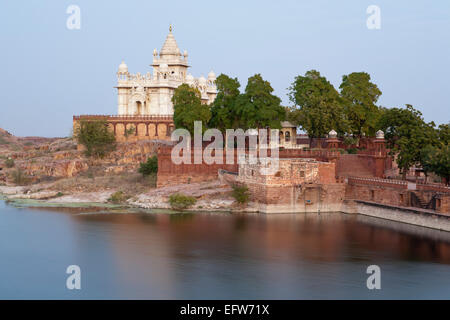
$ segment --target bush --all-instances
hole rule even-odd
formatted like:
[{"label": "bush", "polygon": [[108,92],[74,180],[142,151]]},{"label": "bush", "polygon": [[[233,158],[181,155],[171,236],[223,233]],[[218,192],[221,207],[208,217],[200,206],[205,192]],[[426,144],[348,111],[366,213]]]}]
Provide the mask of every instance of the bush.
[{"label": "bush", "polygon": [[249,193],[248,188],[247,186],[243,186],[233,185],[232,188],[233,188],[232,195],[236,201],[240,204],[244,204],[248,202],[250,194]]},{"label": "bush", "polygon": [[347,146],[359,144],[357,143],[359,142],[357,138],[349,136],[348,136],[343,139],[344,146],[345,145]]},{"label": "bush", "polygon": [[129,129],[125,129],[124,135],[126,138],[127,140],[129,136],[136,133],[137,128],[136,128],[133,126],[132,125]]},{"label": "bush", "polygon": [[18,169],[12,172],[12,177],[14,184],[19,185],[25,185],[29,183],[29,179],[22,170]]},{"label": "bush", "polygon": [[5,162],[5,166],[8,168],[10,168],[14,167],[15,163],[13,159],[12,158],[8,158]]},{"label": "bush", "polygon": [[153,156],[149,158],[148,157],[147,162],[141,163],[140,162],[140,167],[138,170],[138,172],[142,174],[143,176],[147,176],[152,174],[156,174],[158,170],[158,161],[157,156]]},{"label": "bush", "polygon": [[108,202],[111,202],[116,204],[121,203],[123,203],[131,197],[127,195],[122,191],[120,191],[113,193],[110,197],[109,199],[108,197]]},{"label": "bush", "polygon": [[102,120],[97,120],[93,121],[80,121],[78,126],[75,131],[75,137],[78,143],[82,145],[86,148],[85,155],[89,157],[93,156],[95,157],[102,158],[110,152],[115,150],[116,144],[115,136],[108,128],[107,122]]},{"label": "bush", "polygon": [[348,150],[347,148],[347,153],[350,154],[357,154],[358,149],[354,148],[349,148]]},{"label": "bush", "polygon": [[197,201],[194,197],[183,195],[185,194],[172,194],[169,198],[169,203],[172,208],[172,209],[179,210],[183,210],[190,207],[194,205]]}]

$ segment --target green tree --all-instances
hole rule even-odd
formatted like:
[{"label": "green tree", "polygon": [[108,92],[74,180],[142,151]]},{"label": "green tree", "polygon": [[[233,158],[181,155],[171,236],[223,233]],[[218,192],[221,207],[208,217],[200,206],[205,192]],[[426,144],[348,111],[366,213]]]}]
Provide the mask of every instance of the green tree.
[{"label": "green tree", "polygon": [[227,129],[237,129],[239,126],[239,117],[236,113],[236,105],[240,95],[240,84],[237,78],[231,78],[226,75],[222,74],[216,79],[217,95],[214,102],[211,107],[211,118],[209,124],[210,128],[217,128],[223,132]]},{"label": "green tree", "polygon": [[79,124],[75,130],[74,135],[77,142],[85,147],[85,155],[91,157],[91,156],[96,157],[102,158],[111,151],[115,150],[116,146],[116,142],[114,134],[108,129],[108,125],[106,121],[102,120],[97,120],[87,121],[84,120],[79,122]]},{"label": "green tree", "polygon": [[203,131],[207,130],[207,124],[211,117],[211,112],[209,106],[201,103],[201,94],[199,90],[191,87],[187,84],[181,84],[175,91],[172,100],[174,107],[174,112],[173,119],[176,128],[185,128],[192,134],[194,134],[194,121],[201,121]]},{"label": "green tree", "polygon": [[248,82],[244,93],[239,96],[236,101],[236,111],[237,119],[239,119],[239,127],[243,129],[256,128],[264,128],[269,127],[273,129],[277,129],[281,128],[281,121],[285,120],[286,116],[285,108],[281,106],[281,99],[274,95],[273,92],[274,91],[269,82],[264,80],[259,73],[248,79]]},{"label": "green tree", "polygon": [[420,151],[421,157],[420,162],[427,178],[428,172],[433,172],[437,175],[444,179],[446,184],[448,185],[450,181],[450,150],[449,146],[450,136],[450,130],[449,124],[443,124],[438,127],[437,133],[437,140],[432,144],[428,145]]},{"label": "green tree", "polygon": [[155,156],[149,157],[147,160],[147,162],[141,163],[140,162],[140,167],[138,171],[140,173],[144,176],[148,176],[152,174],[156,174],[158,170],[158,160],[156,154]]},{"label": "green tree", "polygon": [[423,118],[421,112],[415,109],[410,105],[406,105],[406,109],[398,108],[386,109],[379,120],[378,125],[385,133],[385,137],[388,143],[388,147],[391,148],[391,152],[397,154],[397,163],[403,174],[403,179],[406,179],[406,173],[412,165],[420,163],[422,158],[421,149],[429,145],[436,145],[437,137],[437,133],[434,127],[434,122],[426,123]]},{"label": "green tree", "polygon": [[295,105],[290,111],[288,118],[292,122],[301,127],[311,137],[323,137],[334,128],[340,135],[345,133],[347,129],[347,124],[341,99],[338,93],[331,83],[316,70],[310,70],[303,76],[297,76],[289,89],[289,98]]},{"label": "green tree", "polygon": [[438,130],[438,134],[439,142],[443,145],[448,145],[450,142],[450,123],[448,124],[443,124],[439,125]]},{"label": "green tree", "polygon": [[349,122],[349,128],[350,132],[358,136],[365,134],[371,136],[375,135],[377,121],[380,115],[379,109],[376,103],[382,93],[376,85],[370,81],[370,74],[363,72],[355,72],[348,75],[344,75],[340,87],[340,93],[344,103],[346,116]]}]

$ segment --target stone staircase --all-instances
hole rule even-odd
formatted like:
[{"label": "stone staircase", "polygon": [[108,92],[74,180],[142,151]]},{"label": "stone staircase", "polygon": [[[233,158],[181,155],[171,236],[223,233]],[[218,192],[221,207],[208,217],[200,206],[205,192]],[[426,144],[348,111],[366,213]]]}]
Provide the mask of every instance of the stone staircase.
[{"label": "stone staircase", "polygon": [[434,194],[430,200],[431,201],[426,201],[418,192],[414,192],[414,190],[411,195],[411,205],[414,207],[416,207],[424,209],[435,209],[436,204],[435,204],[437,193]]},{"label": "stone staircase", "polygon": [[372,170],[368,167],[365,161],[360,158],[357,154],[343,154],[338,158],[337,165],[337,175],[343,177],[349,176],[368,177],[374,177]]}]

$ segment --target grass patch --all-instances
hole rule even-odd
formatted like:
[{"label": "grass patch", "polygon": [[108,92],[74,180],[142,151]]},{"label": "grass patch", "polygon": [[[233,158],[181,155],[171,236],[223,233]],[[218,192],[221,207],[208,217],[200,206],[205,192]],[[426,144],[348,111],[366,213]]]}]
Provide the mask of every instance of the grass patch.
[{"label": "grass patch", "polygon": [[110,197],[109,199],[108,197],[108,202],[110,202],[116,204],[125,203],[130,197],[130,196],[126,194],[122,191],[120,191],[113,193]]},{"label": "grass patch", "polygon": [[188,208],[194,205],[197,201],[194,197],[185,195],[180,193],[175,193],[177,194],[172,194],[169,198],[169,203],[172,208],[172,209],[179,210],[183,210]]}]

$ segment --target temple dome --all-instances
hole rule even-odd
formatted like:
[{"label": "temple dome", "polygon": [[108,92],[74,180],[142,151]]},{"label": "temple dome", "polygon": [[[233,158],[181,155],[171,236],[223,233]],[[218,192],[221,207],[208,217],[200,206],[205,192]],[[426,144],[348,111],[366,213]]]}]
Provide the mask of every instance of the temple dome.
[{"label": "temple dome", "polygon": [[180,53],[180,50],[173,35],[171,29],[169,33],[167,36],[162,48],[160,52],[160,55],[161,57],[165,55],[172,55],[176,56],[177,54],[179,57]]},{"label": "temple dome", "polygon": [[213,73],[212,69],[208,75],[208,80],[212,80],[212,81],[216,80],[216,76],[214,72]]},{"label": "temple dome", "polygon": [[160,66],[160,71],[163,72],[167,72],[168,70],[169,69],[167,64],[166,63],[162,63]]},{"label": "temple dome", "polygon": [[337,138],[337,132],[334,130],[332,130],[328,133],[328,137],[333,139],[336,138]]},{"label": "temple dome", "polygon": [[206,78],[203,76],[202,75],[199,79],[199,84],[202,85],[206,85]]},{"label": "temple dome", "polygon": [[119,65],[118,72],[121,73],[126,73],[128,72],[128,68],[124,61],[121,61],[123,62]]},{"label": "temple dome", "polygon": [[384,139],[385,136],[383,131],[382,130],[378,130],[376,133],[376,138],[379,139]]}]

